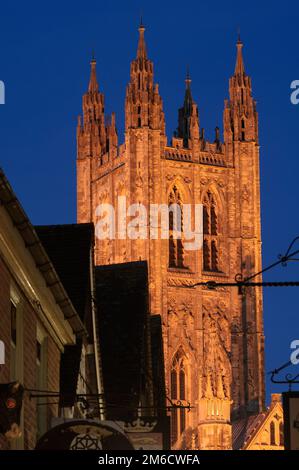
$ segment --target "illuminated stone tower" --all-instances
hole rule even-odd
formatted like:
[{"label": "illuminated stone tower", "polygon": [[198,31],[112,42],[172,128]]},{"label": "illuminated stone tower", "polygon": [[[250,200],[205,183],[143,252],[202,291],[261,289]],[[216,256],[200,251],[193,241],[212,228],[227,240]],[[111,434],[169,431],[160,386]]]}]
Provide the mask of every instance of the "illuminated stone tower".
[{"label": "illuminated stone tower", "polygon": [[[255,102],[252,97],[250,79],[245,73],[242,55],[242,42],[238,40],[236,68],[229,84],[229,100],[225,101],[224,118],[224,142],[217,127],[214,142],[208,142],[200,128],[198,108],[192,97],[190,78],[187,74],[184,104],[179,110],[178,125],[170,146],[167,144],[162,100],[154,80],[153,63],[148,59],[144,36],[145,26],[140,25],[136,59],[132,60],[125,102],[125,142],[118,146],[115,116],[105,119],[104,96],[99,90],[94,59],[91,63],[91,75],[88,90],[83,99],[83,120],[79,119],[77,131],[77,168],[78,222],[99,222],[97,207],[102,203],[113,204],[117,218],[119,196],[126,196],[126,205],[142,203],[148,210],[150,204],[203,204],[204,238],[203,248],[196,251],[187,250],[183,240],[138,238],[133,240],[124,235],[122,227],[116,226],[114,239],[97,240],[95,254],[97,264],[119,263],[147,259],[149,270],[150,312],[162,316],[166,377],[169,398],[192,404],[191,412],[179,408],[172,413],[172,444],[174,448],[231,449],[231,420],[262,410],[264,402],[264,380],[262,294],[259,289],[247,289],[243,293],[234,288],[223,287],[212,290],[200,286],[192,287],[195,283],[203,281],[234,281],[237,273],[245,277],[261,269],[260,197],[258,121]],[[143,229],[150,229],[151,219],[147,218]],[[107,225],[107,234],[112,232]]]}]

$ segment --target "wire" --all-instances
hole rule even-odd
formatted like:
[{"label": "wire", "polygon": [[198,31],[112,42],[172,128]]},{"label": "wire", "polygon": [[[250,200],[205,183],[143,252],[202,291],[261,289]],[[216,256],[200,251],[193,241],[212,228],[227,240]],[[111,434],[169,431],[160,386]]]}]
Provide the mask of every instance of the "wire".
[{"label": "wire", "polygon": [[237,282],[223,282],[209,281],[204,282],[199,282],[192,285],[186,287],[192,288],[198,286],[205,286],[212,289],[219,287],[299,287],[299,281],[282,281],[254,282],[243,281]]}]

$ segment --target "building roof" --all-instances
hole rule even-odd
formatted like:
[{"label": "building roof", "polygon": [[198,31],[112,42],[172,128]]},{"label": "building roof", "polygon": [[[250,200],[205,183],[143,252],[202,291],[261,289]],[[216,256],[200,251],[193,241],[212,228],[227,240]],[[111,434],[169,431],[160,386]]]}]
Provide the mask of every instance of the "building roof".
[{"label": "building roof", "polygon": [[77,224],[57,225],[35,226],[35,229],[57,272],[68,294],[82,321],[84,322],[87,304],[90,299],[90,275],[91,251],[93,247],[94,237],[94,228],[93,224],[85,223],[87,224]]},{"label": "building roof", "polygon": [[[234,422],[232,424],[232,432],[233,450],[248,450],[249,448],[258,449],[268,449],[269,447],[277,449],[282,447],[280,442],[278,442],[273,446],[270,441],[269,430],[269,424],[273,418],[278,422],[282,422],[283,416],[280,394],[272,394],[272,400],[270,405],[266,410],[262,412]],[[266,430],[266,436],[261,434]]]},{"label": "building roof", "polygon": [[30,221],[16,196],[5,175],[0,167],[0,202],[5,208],[15,226],[19,232],[28,250],[35,261],[37,266],[45,280],[46,284],[51,291],[64,316],[70,324],[74,332],[78,335],[84,334],[85,330],[84,326],[58,275],[56,270]]},{"label": "building roof", "polygon": [[[68,294],[82,321],[92,335],[90,318],[91,316],[91,274],[92,252],[94,240],[94,228],[93,224],[73,224],[61,225],[35,226],[36,231],[54,266]],[[82,342],[77,338],[77,345],[70,345],[65,347],[61,356],[60,371],[60,407],[70,407],[74,405],[76,397],[78,377],[79,373],[82,347]]]},{"label": "building roof", "polygon": [[264,421],[266,413],[264,412],[258,414],[249,416],[233,423],[232,428],[232,432],[233,450],[239,450],[243,448],[243,447],[248,441],[251,437]]},{"label": "building roof", "polygon": [[142,393],[145,389],[145,384],[148,380],[149,372],[148,362],[149,358],[148,350],[150,339],[148,328],[148,278],[147,263],[143,261],[96,267],[96,291],[98,311],[103,378],[107,409],[106,414],[107,419],[130,419],[138,407]]}]

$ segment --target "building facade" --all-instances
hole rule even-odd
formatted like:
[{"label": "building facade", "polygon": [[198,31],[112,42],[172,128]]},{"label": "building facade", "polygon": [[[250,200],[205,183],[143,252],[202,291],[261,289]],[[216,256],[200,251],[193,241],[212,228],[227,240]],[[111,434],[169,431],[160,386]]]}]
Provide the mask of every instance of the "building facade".
[{"label": "building facade", "polygon": [[[184,102],[178,113],[178,126],[170,145],[167,142],[163,104],[158,85],[154,83],[153,62],[148,58],[144,37],[145,27],[140,25],[136,59],[131,62],[129,83],[126,90],[125,109],[125,141],[119,146],[114,113],[109,119],[105,116],[104,95],[99,89],[96,74],[96,61],[92,60],[89,87],[83,98],[83,119],[79,118],[77,130],[77,202],[78,222],[93,222],[96,227],[100,220],[98,208],[100,204],[111,204],[115,209],[116,220],[121,209],[119,201],[125,197],[127,208],[132,204],[142,204],[149,211],[151,204],[164,204],[169,207],[173,204],[203,204],[203,247],[194,251],[187,248],[186,240],[172,236],[173,222],[169,217],[170,239],[150,239],[149,232],[154,228],[152,219],[148,215],[137,239],[132,239],[124,232],[124,224],[106,225],[107,236],[104,240],[96,237],[95,262],[100,265],[146,260],[149,269],[150,314],[162,316],[167,396],[173,401],[191,405],[190,413],[183,408],[173,410],[171,419],[172,447],[177,448],[232,449],[231,421],[262,411],[264,404],[264,344],[261,289],[246,288],[242,293],[237,288],[225,287],[210,290],[202,286],[192,287],[195,283],[209,281],[234,281],[237,274],[245,278],[261,270],[260,187],[259,164],[258,119],[250,78],[245,71],[242,53],[242,42],[238,39],[235,71],[229,82],[229,99],[225,100],[223,119],[223,142],[217,127],[214,142],[207,141],[200,125],[198,108],[192,97],[190,76],[187,76]],[[160,218],[156,229],[161,233]]]},{"label": "building facade", "polygon": [[[102,393],[101,380],[97,380],[96,361],[100,366],[100,361],[95,352],[98,343],[96,333],[91,324],[91,297],[90,293],[93,270],[93,258],[94,232],[92,224],[55,227],[33,227],[3,172],[0,168],[0,338],[5,353],[0,365],[0,449],[33,450],[38,441],[53,425],[57,418],[85,417],[86,413],[76,398],[78,393],[92,392],[96,394]],[[20,417],[14,412],[15,401],[23,407]],[[13,383],[24,393],[15,400]],[[11,409],[7,405],[10,395]],[[97,418],[102,418],[97,408]]]}]

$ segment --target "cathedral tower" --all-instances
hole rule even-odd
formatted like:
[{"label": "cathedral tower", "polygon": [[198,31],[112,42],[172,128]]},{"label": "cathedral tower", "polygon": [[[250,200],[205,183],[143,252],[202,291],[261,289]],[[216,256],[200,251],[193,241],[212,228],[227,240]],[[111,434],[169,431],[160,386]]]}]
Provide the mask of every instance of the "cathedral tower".
[{"label": "cathedral tower", "polygon": [[[166,379],[169,399],[192,405],[189,413],[184,408],[173,409],[171,417],[172,447],[179,449],[231,449],[231,421],[262,410],[264,403],[264,385],[262,297],[260,289],[249,289],[239,292],[237,288],[224,287],[211,290],[196,283],[210,281],[233,282],[237,274],[245,278],[261,270],[260,199],[258,120],[255,102],[252,97],[251,81],[245,72],[242,54],[242,43],[238,39],[235,71],[229,82],[229,100],[225,101],[223,143],[217,127],[214,142],[207,141],[200,125],[197,105],[193,98],[189,73],[185,82],[185,94],[178,116],[178,126],[171,143],[167,143],[163,105],[158,86],[154,81],[153,62],[148,58],[145,40],[145,28],[141,23],[136,58],[132,60],[125,101],[125,141],[119,146],[114,114],[108,122],[104,113],[104,95],[99,91],[95,68],[95,60],[91,61],[91,77],[87,93],[83,96],[83,121],[79,120],[77,132],[78,152],[77,156],[78,222],[93,221],[97,229],[101,216],[98,205],[109,203],[115,208],[115,227],[106,224],[107,237],[96,238],[95,256],[97,265],[142,260],[147,260],[149,270],[150,312],[162,316]],[[203,247],[195,250],[188,249],[184,234],[179,238],[174,237],[173,220],[169,217],[169,239],[148,236],[154,228],[161,235],[161,221],[149,217],[151,204],[170,206],[176,202],[184,210],[184,204],[203,204]],[[137,237],[130,237],[126,225],[117,221],[124,203],[127,208],[133,204],[135,213],[146,211]],[[131,223],[135,214],[130,213],[126,216]]]},{"label": "cathedral tower", "polygon": [[[239,240],[238,245],[241,261],[239,272],[242,279],[262,270],[261,255],[260,191],[259,149],[258,134],[258,117],[256,109],[256,103],[252,96],[251,78],[246,75],[242,53],[243,45],[239,37],[237,44],[237,55],[235,71],[229,82],[229,100],[225,101],[224,118],[224,139],[227,160],[233,169],[229,174],[230,183],[235,187],[234,206],[229,205],[229,216],[231,236]],[[239,384],[234,390],[233,403],[240,403],[240,409],[244,412],[259,409],[263,406],[264,394],[264,343],[262,309],[262,294],[261,289],[253,288],[246,288],[241,295],[241,309],[242,315],[234,322],[232,336],[234,344],[233,362],[239,361],[238,366],[234,370],[233,381]]]}]

